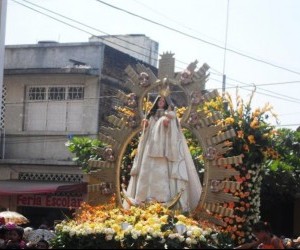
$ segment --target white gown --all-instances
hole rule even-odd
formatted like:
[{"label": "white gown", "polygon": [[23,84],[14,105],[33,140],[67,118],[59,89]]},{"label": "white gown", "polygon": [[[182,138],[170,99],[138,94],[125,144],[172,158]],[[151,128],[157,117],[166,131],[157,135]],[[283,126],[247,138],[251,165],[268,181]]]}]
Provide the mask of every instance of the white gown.
[{"label": "white gown", "polygon": [[[168,111],[168,114],[174,118],[170,120],[168,127],[164,126],[163,122],[166,118],[165,116],[157,117],[151,117],[148,125],[140,139],[138,147],[138,151],[134,161],[132,169],[130,173],[131,176],[126,194],[138,202],[143,202],[149,199],[164,203],[169,201],[182,190],[184,190],[179,201],[179,208],[183,211],[190,211],[196,208],[200,199],[202,188],[196,169],[187,145],[186,140],[180,128],[174,111]],[[126,201],[123,206],[126,207]]]}]

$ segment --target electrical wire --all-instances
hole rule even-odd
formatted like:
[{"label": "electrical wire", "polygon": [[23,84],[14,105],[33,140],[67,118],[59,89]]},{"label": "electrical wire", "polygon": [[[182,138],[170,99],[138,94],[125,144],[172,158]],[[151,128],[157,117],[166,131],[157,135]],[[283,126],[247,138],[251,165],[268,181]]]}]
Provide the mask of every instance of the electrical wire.
[{"label": "electrical wire", "polygon": [[[258,93],[258,94],[274,98],[279,99],[290,102],[298,104],[300,104],[300,100],[299,99],[295,99],[290,97],[286,97],[286,98],[283,96],[275,93],[276,95],[269,94],[263,93],[261,92],[256,90],[255,94],[256,93]],[[250,87],[254,88],[253,87],[256,85],[242,86],[236,85],[228,83],[231,87],[227,88],[228,89],[234,89],[239,88],[248,92],[252,92],[252,90],[246,89]],[[210,79],[220,83],[222,83],[223,82],[217,79],[211,78]],[[267,91],[270,92],[272,93],[272,91]],[[222,88],[217,88],[220,89]]]},{"label": "electrical wire", "polygon": [[[187,33],[160,23],[141,16],[126,10],[105,2],[101,0],[94,0],[100,3],[108,6],[115,9],[128,14],[136,17],[146,21],[162,27],[167,29],[185,36],[204,43],[215,47],[223,50],[225,49],[224,47],[195,36],[191,35]],[[227,48],[226,50],[238,55],[258,62],[263,63],[270,66],[287,71],[295,74],[300,75],[300,72],[295,71],[275,64],[261,59],[256,58],[252,56],[237,51],[232,49]]]},{"label": "electrical wire", "polygon": [[[67,17],[56,12],[54,12],[50,10],[40,6],[32,3],[26,0],[22,0],[38,7],[48,11],[55,14],[72,21],[85,26],[89,28],[94,29],[98,31],[103,33],[103,31],[97,29],[90,26],[84,24],[73,19]],[[71,25],[67,23],[55,18],[37,10],[30,7],[21,3],[20,3],[15,0],[11,0],[23,6],[39,13],[45,15],[50,18],[55,19],[55,20],[63,23],[72,27],[80,30],[90,34],[90,35],[94,35],[73,25]],[[241,83],[248,86],[252,87],[254,86],[228,77],[228,79],[231,79]],[[274,94],[279,95],[279,96],[283,94],[278,94],[272,91],[267,90],[263,89],[264,91],[273,93]],[[138,52],[139,51],[131,50],[132,51],[135,53],[138,53]],[[139,53],[140,55],[146,56],[147,55],[143,54]],[[125,42],[129,42],[128,41],[120,39]],[[292,98],[291,96],[291,99],[299,100],[298,99]],[[215,70],[217,72],[220,74],[221,74],[219,71]],[[175,60],[183,63],[185,63],[178,60]],[[148,48],[141,47],[141,48],[146,49]],[[290,98],[287,96],[282,96],[285,97]],[[106,33],[104,33],[108,35],[110,34]],[[116,45],[120,45],[115,43],[114,43]],[[123,48],[127,49],[128,48],[124,47]],[[109,42],[111,42],[110,40]],[[133,44],[132,42],[131,44]],[[119,46],[121,47],[123,46]]]},{"label": "electrical wire", "polygon": [[[265,86],[272,85],[274,84],[251,84],[240,81],[230,77],[227,77],[227,79],[235,81],[244,85],[246,85],[242,87],[238,85],[235,85],[235,87],[238,87],[245,89],[245,88],[249,87],[253,88],[254,86],[263,91],[264,91],[268,93],[274,94],[282,98],[287,98],[293,100],[297,102],[300,101],[300,99],[292,97],[286,95],[280,94],[274,91],[269,90],[259,87],[261,86]],[[217,73],[210,72],[213,74],[221,76],[220,75],[222,74],[217,71]],[[296,83],[300,81],[298,81],[293,81],[289,83]],[[223,83],[222,81],[214,79],[216,81]],[[282,82],[285,84],[288,82]],[[275,86],[276,84],[278,85],[280,83],[276,83]],[[269,95],[265,94],[268,96],[271,96]],[[233,86],[232,83],[231,86]],[[234,87],[230,87],[233,88],[235,88]]]},{"label": "electrical wire", "polygon": [[[95,30],[104,34],[108,36],[113,37],[119,40],[136,46],[142,48],[151,52],[151,50],[126,40],[122,39],[118,36],[113,35],[109,35],[109,34],[100,30],[84,24],[73,19],[67,17],[55,12],[37,5],[25,0],[22,0],[38,7],[44,9],[48,11],[64,18],[72,21],[84,26]],[[26,5],[19,2],[15,0],[10,0],[29,9],[39,13],[40,14],[44,15],[54,20],[62,23],[76,29],[86,33],[92,36],[98,37],[98,36],[90,32],[80,28],[68,23],[56,18],[38,10]],[[105,40],[108,42],[124,49],[133,52],[142,56],[146,57],[149,55],[146,55],[140,52],[124,46],[118,43],[114,43],[114,42],[109,40],[102,37],[99,38]],[[156,62],[157,62],[157,59],[152,59]]]}]

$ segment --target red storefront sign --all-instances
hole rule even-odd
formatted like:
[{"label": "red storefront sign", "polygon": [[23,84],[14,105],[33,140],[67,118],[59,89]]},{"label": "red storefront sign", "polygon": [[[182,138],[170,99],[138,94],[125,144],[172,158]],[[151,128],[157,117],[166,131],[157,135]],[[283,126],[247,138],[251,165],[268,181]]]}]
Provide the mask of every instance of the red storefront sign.
[{"label": "red storefront sign", "polygon": [[46,195],[18,195],[17,198],[17,206],[23,206],[42,207],[63,208],[78,208],[83,201],[84,201],[83,196],[66,196]]}]

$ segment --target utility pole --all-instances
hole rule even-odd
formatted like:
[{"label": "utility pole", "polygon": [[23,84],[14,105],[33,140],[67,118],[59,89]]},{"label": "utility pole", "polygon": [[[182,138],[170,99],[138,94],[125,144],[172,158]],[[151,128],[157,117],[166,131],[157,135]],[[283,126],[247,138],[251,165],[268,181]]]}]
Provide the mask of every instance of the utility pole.
[{"label": "utility pole", "polygon": [[224,100],[226,88],[226,74],[223,74],[222,87],[222,96]]},{"label": "utility pole", "polygon": [[225,100],[226,86],[226,76],[225,72],[226,62],[227,42],[228,38],[228,32],[229,14],[229,0],[227,2],[227,10],[226,21],[225,38],[224,56],[223,67],[223,71],[222,88],[222,95],[224,110],[227,110],[228,106],[228,104]]},{"label": "utility pole", "polygon": [[2,150],[0,157],[3,158],[4,156],[4,149],[3,145],[4,137],[4,117],[3,96],[3,89],[4,69],[4,65],[5,45],[5,36],[6,20],[7,0],[0,0],[0,117],[0,126],[1,146],[1,152]]}]

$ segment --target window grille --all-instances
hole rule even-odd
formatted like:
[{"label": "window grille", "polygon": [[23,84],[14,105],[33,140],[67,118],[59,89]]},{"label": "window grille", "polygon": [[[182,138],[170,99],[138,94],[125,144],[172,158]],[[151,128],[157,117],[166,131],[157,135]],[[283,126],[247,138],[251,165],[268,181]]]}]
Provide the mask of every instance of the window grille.
[{"label": "window grille", "polygon": [[55,86],[43,87],[39,86],[37,87],[28,87],[27,98],[27,100],[32,101],[47,101],[49,100],[53,101],[74,100],[83,100],[84,98],[84,87],[80,86]]},{"label": "window grille", "polygon": [[31,87],[30,89],[29,87],[28,99],[31,100],[45,100],[46,98],[46,88],[44,87]]},{"label": "window grille", "polygon": [[64,87],[49,87],[48,94],[48,99],[51,100],[59,101],[60,100],[65,100],[66,88]]},{"label": "window grille", "polygon": [[68,90],[68,99],[71,100],[78,100],[83,99],[84,95],[84,88],[82,87],[69,87]]}]

